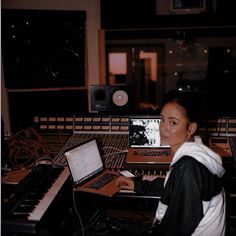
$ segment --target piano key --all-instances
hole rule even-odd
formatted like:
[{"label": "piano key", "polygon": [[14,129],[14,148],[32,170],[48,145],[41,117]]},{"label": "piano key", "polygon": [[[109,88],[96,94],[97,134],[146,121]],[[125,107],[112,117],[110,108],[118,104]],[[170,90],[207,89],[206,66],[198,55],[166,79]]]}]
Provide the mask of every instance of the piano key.
[{"label": "piano key", "polygon": [[27,218],[29,215],[29,213],[21,212],[15,212],[11,215],[16,218],[27,219]]},{"label": "piano key", "polygon": [[33,205],[29,206],[23,206],[21,205],[17,207],[15,211],[16,212],[23,212],[30,213],[34,208],[34,206]]},{"label": "piano key", "polygon": [[34,220],[39,221],[42,217],[56,196],[58,192],[61,188],[65,182],[69,175],[69,171],[67,167],[65,167],[63,171],[52,185],[48,191],[46,192],[44,196],[39,202],[36,206],[34,210],[29,214],[28,220]]},{"label": "piano key", "polygon": [[28,205],[34,205],[38,204],[39,200],[35,199],[26,199],[22,202],[22,206],[23,204]]}]

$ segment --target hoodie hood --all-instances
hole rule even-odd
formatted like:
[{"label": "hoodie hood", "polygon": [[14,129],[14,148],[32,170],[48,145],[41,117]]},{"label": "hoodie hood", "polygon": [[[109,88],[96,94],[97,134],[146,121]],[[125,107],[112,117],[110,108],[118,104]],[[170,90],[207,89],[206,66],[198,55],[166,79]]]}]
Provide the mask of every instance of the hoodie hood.
[{"label": "hoodie hood", "polygon": [[220,156],[205,145],[201,143],[191,142],[187,142],[180,146],[180,147],[176,152],[171,163],[171,167],[172,166],[180,159],[184,156],[190,156],[207,167],[212,174],[216,174],[218,177],[222,177],[225,172],[225,171],[222,165],[222,160]]}]

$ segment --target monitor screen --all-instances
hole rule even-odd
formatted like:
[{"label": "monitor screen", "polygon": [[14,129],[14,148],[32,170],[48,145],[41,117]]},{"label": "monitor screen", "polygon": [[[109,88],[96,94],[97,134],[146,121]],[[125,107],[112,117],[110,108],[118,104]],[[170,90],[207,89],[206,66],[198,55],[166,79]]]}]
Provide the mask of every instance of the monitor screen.
[{"label": "monitor screen", "polygon": [[78,184],[86,180],[103,169],[103,164],[97,144],[96,140],[92,138],[92,140],[86,142],[72,149],[65,152],[65,156],[72,176],[73,180],[75,184]]},{"label": "monitor screen", "polygon": [[159,147],[161,146],[160,141],[159,127],[160,123],[160,118],[132,118],[130,119],[129,132],[129,146],[132,147]]},{"label": "monitor screen", "polygon": [[171,13],[190,13],[188,14],[197,13],[205,12],[206,8],[206,0],[171,0]]}]

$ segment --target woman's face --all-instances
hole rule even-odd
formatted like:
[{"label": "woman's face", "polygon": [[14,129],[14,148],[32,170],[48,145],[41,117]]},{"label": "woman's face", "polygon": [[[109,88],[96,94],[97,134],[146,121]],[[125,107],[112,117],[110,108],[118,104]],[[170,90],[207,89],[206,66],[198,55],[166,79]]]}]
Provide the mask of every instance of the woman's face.
[{"label": "woman's face", "polygon": [[161,143],[164,145],[170,145],[171,149],[171,150],[174,154],[178,148],[186,141],[191,137],[191,134],[189,130],[190,127],[189,124],[187,117],[185,116],[184,109],[176,103],[175,102],[171,102],[166,104],[163,108],[161,112],[161,116],[162,120],[160,127],[160,133]]}]

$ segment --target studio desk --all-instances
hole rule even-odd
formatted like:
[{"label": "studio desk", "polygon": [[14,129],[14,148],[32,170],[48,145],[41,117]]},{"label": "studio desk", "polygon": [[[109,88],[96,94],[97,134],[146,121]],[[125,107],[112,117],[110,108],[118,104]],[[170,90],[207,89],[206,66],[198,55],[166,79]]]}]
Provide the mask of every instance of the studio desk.
[{"label": "studio desk", "polygon": [[[93,138],[97,139],[104,163],[106,168],[115,171],[128,170],[141,178],[151,180],[161,175],[165,176],[166,171],[169,169],[169,165],[156,163],[148,164],[126,163],[126,153],[122,150],[127,150],[128,144],[128,117],[106,117],[104,127],[98,127],[101,122],[102,117],[95,116],[96,119],[89,117],[79,117],[73,118],[73,123],[69,126],[72,132],[62,136],[64,141],[58,145],[55,151],[55,157],[51,165],[40,164],[33,168],[23,181],[16,185],[2,184],[2,235],[10,236],[15,235],[40,235],[39,232],[44,232],[43,235],[54,235],[51,231],[52,227],[56,231],[62,232],[58,225],[65,223],[66,219],[71,217],[71,208],[75,208],[74,204],[79,204],[77,206],[82,213],[82,218],[89,217],[89,210],[95,207],[105,209],[112,214],[122,214],[122,209],[127,216],[127,211],[134,212],[145,212],[154,214],[159,196],[141,196],[128,191],[122,191],[111,198],[107,198],[90,194],[83,193],[74,195],[66,160],[64,154],[66,150],[85,142]],[[235,220],[236,173],[235,169],[236,147],[236,138],[233,131],[230,135],[224,133],[219,135],[217,127],[217,134],[200,133],[204,143],[210,146],[221,155],[226,171],[224,178],[224,182],[228,199],[232,206],[229,215]],[[42,128],[40,132],[46,141],[55,146],[55,142],[52,142],[53,136],[57,139],[61,132],[55,134],[55,129],[49,131],[49,125],[45,124],[45,117],[43,125],[39,122],[38,126]],[[225,127],[221,123],[220,128]],[[85,206],[89,203],[89,207]],[[47,230],[47,234],[43,231]],[[68,229],[65,228],[66,233]],[[211,127],[212,132],[212,122]]]}]

